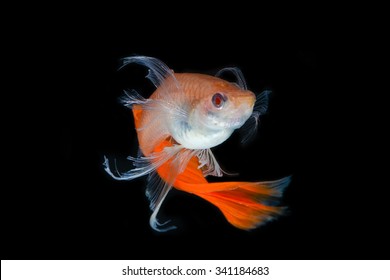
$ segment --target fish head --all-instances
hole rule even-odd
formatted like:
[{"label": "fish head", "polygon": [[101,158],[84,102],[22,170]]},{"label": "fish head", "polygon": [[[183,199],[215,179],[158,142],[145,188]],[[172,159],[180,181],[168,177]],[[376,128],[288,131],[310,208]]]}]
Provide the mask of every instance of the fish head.
[{"label": "fish head", "polygon": [[252,114],[256,98],[255,94],[251,91],[242,89],[235,84],[221,80],[213,85],[205,96],[200,101],[198,107],[199,112],[197,115],[198,119],[202,125],[212,130],[224,130],[228,129],[232,131],[241,127],[248,119]]},{"label": "fish head", "polygon": [[[188,81],[192,82],[187,84],[183,82],[184,94],[188,99],[182,105],[187,114],[172,114],[173,116],[168,123],[170,133],[176,142],[189,149],[206,149],[214,147],[222,143],[229,138],[234,131],[242,126],[252,115],[256,98],[254,93],[234,83],[229,82],[216,77],[198,74],[192,75],[178,76],[179,81]],[[182,117],[177,118],[176,115],[185,116],[184,120]]]}]

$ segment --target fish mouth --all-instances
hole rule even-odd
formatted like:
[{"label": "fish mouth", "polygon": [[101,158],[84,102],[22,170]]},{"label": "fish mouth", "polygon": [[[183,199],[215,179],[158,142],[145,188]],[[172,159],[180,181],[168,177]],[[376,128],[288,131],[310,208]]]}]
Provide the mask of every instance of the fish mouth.
[{"label": "fish mouth", "polygon": [[241,127],[247,120],[252,114],[252,112],[249,114],[245,114],[245,116],[241,115],[233,118],[231,114],[227,116],[223,117],[214,118],[213,122],[214,124],[215,125],[223,129],[237,129]]},{"label": "fish mouth", "polygon": [[210,123],[212,128],[213,127],[218,130],[221,129],[235,129],[239,127],[243,124],[243,120],[242,117],[238,116],[236,117],[232,117],[232,114],[227,115],[223,114],[224,115],[217,114],[219,115],[209,112],[208,115],[207,127]]}]

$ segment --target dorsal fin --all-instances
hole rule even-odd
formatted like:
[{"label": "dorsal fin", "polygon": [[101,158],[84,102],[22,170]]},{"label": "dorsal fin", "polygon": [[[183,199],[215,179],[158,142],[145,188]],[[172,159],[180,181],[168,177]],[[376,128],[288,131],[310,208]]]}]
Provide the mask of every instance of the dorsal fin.
[{"label": "dorsal fin", "polygon": [[[173,71],[164,63],[158,59],[152,57],[142,56],[129,56],[131,57],[126,57],[121,60],[122,64],[118,70],[119,70],[128,65],[134,63],[142,65],[148,68],[148,74],[146,77],[153,83],[156,88],[160,87],[164,90],[159,91],[162,93],[168,93],[169,91],[176,90],[180,91],[180,85],[175,76]],[[168,79],[171,81],[168,84],[163,82]]]},{"label": "dorsal fin", "polygon": [[128,65],[132,63],[140,64],[149,68],[149,73],[146,77],[154,84],[156,88],[161,85],[162,82],[169,76],[173,76],[173,71],[164,63],[156,58],[144,56],[129,56],[131,57],[126,57],[122,59],[121,60],[122,64],[119,68],[118,71],[119,70]]},{"label": "dorsal fin", "polygon": [[241,89],[243,90],[247,90],[247,87],[245,79],[242,72],[239,68],[235,67],[227,67],[218,71],[215,76],[220,77],[226,72],[230,72],[231,73],[235,76],[236,80],[236,82]]}]

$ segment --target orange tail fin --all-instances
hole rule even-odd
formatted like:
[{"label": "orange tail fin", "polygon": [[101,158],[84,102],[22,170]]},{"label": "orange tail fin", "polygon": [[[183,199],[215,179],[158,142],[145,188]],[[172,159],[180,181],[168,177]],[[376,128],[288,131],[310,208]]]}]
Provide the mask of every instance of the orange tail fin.
[{"label": "orange tail fin", "polygon": [[262,183],[256,183],[256,187],[260,192],[251,192],[242,187],[242,182],[234,182],[237,184],[237,188],[233,190],[204,193],[194,193],[197,195],[210,202],[219,208],[230,223],[236,227],[241,229],[248,230],[253,229],[274,218],[278,215],[282,214],[284,208],[263,204],[270,198],[263,194],[263,192],[270,189],[269,185]]},{"label": "orange tail fin", "polygon": [[[220,209],[227,220],[235,227],[245,230],[253,229],[283,213],[284,207],[273,206],[282,195],[284,188],[291,182],[289,177],[280,180],[264,182],[232,182],[210,183],[204,178],[202,172],[198,167],[199,163],[195,156],[190,161],[185,171],[178,176],[174,184],[175,188],[197,195],[208,201],[216,206]],[[158,170],[163,174],[169,170]]]}]

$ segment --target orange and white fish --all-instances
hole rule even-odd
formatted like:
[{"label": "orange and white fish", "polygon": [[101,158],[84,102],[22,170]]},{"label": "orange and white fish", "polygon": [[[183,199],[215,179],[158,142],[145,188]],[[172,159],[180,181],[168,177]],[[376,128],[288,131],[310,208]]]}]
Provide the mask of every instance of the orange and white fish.
[{"label": "orange and white fish", "polygon": [[[175,226],[166,226],[167,222],[159,223],[157,217],[160,208],[166,196],[172,187],[199,196],[218,207],[226,218],[233,226],[245,230],[253,229],[281,214],[285,207],[274,206],[290,181],[289,177],[274,181],[260,182],[221,182],[209,183],[205,177],[209,175],[222,176],[223,172],[210,149],[226,141],[235,130],[243,126],[251,116],[255,119],[254,128],[260,115],[267,110],[267,91],[258,97],[259,104],[255,106],[256,100],[255,94],[247,89],[242,72],[237,68],[224,68],[217,73],[216,77],[207,75],[190,73],[175,73],[162,62],[156,58],[141,56],[123,58],[123,67],[131,63],[140,64],[149,68],[148,78],[157,89],[147,100],[135,91],[127,92],[122,101],[125,106],[132,108],[141,156],[137,158],[129,157],[135,167],[122,175],[116,171],[116,175],[111,172],[107,157],[104,162],[105,170],[114,178],[120,180],[130,180],[149,174],[146,194],[150,201],[150,207],[153,212],[150,218],[150,226],[157,231],[165,231],[175,228]],[[218,77],[225,72],[230,72],[235,75],[237,82],[233,84]]]}]

